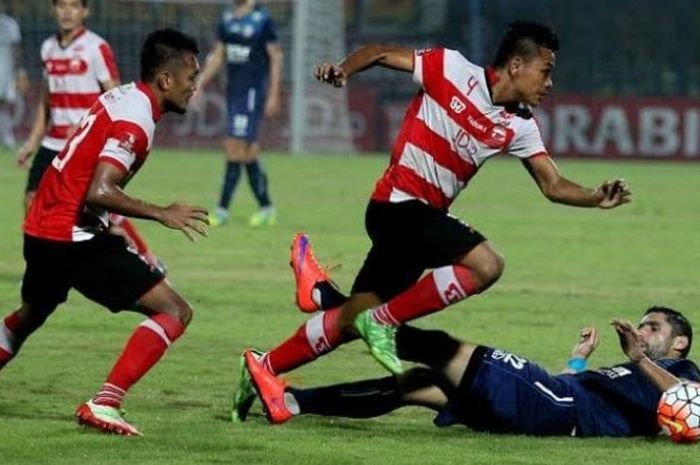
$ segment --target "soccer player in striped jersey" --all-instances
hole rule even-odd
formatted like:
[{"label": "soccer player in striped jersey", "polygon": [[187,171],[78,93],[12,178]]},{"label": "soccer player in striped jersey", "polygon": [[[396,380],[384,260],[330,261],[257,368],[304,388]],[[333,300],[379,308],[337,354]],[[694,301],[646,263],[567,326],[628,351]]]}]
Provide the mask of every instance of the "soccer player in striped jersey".
[{"label": "soccer player in striped jersey", "polygon": [[24,254],[26,266],[21,293],[21,306],[0,321],[0,370],[17,355],[22,345],[66,299],[70,289],[75,289],[88,298],[114,312],[128,310],[141,313],[147,318],[135,330],[102,387],[92,398],[78,407],[76,414],[79,423],[104,431],[125,435],[140,435],[139,431],[124,419],[120,406],[127,391],[158,362],[170,344],[182,335],[191,319],[193,310],[188,302],[174,289],[161,272],[125,247],[121,238],[109,233],[109,213],[154,220],[169,228],[181,230],[191,241],[195,234],[206,235],[207,209],[178,203],[164,207],[154,205],[128,195],[123,189],[145,162],[152,146],[156,124],[164,112],[184,113],[196,86],[198,46],[194,40],[177,31],[167,29],[154,32],[146,39],[141,56],[141,81],[120,86],[101,95],[69,138],[64,149],[52,160],[26,216],[24,226]]},{"label": "soccer player in striped jersey", "polygon": [[[84,23],[89,14],[88,0],[52,0],[59,31],[45,40],[40,48],[44,72],[44,81],[34,124],[28,139],[18,152],[17,163],[24,168],[40,144],[29,170],[25,194],[25,209],[29,208],[43,175],[53,159],[64,147],[69,136],[76,128],[82,117],[102,93],[119,85],[119,73],[111,47],[102,37],[85,28]],[[123,237],[131,248],[136,250],[154,266],[164,269],[163,263],[158,260],[131,222],[118,215],[112,218],[112,232]]]},{"label": "soccer player in striped jersey", "polygon": [[532,361],[504,350],[461,342],[441,331],[427,331],[403,325],[398,334],[404,348],[403,357],[429,367],[414,368],[402,375],[310,389],[286,387],[263,368],[251,353],[248,364],[270,422],[281,423],[296,415],[311,414],[360,418],[368,418],[386,414],[404,406],[424,406],[439,412],[434,422],[438,427],[460,423],[480,431],[517,434],[593,437],[658,436],[660,429],[657,423],[656,410],[662,392],[682,380],[700,381],[697,364],[686,358],[692,345],[693,333],[690,323],[679,311],[655,305],[645,312],[637,328],[625,320],[615,319],[612,323],[620,339],[620,345],[628,360],[610,367],[586,369],[587,361],[599,344],[598,330],[593,327],[583,328],[563,374],[552,375]]},{"label": "soccer player in striped jersey", "polygon": [[[400,324],[430,314],[488,289],[501,277],[505,260],[481,233],[448,213],[450,205],[488,159],[504,152],[520,159],[544,196],[551,201],[571,206],[610,209],[630,201],[630,191],[621,179],[606,181],[594,189],[583,187],[562,176],[546,149],[530,107],[537,106],[550,91],[559,42],[554,30],[536,23],[520,22],[510,24],[491,66],[483,68],[469,61],[457,51],[440,48],[417,50],[381,45],[364,46],[336,64],[323,64],[316,69],[317,80],[342,88],[354,74],[378,66],[409,73],[420,87],[408,109],[393,148],[389,165],[376,185],[366,211],[365,224],[372,246],[347,298],[328,284],[326,276],[317,269],[304,235],[294,244],[292,259],[298,283],[305,284],[297,293],[298,304],[307,311],[328,309],[307,321],[287,340],[262,356],[262,364],[273,373],[283,373],[313,360],[359,335],[366,341],[373,356],[391,372],[402,372],[396,352],[395,331]],[[244,376],[234,404],[245,407],[252,391]],[[244,414],[246,408],[233,409]],[[321,299],[312,301],[315,292]]]}]

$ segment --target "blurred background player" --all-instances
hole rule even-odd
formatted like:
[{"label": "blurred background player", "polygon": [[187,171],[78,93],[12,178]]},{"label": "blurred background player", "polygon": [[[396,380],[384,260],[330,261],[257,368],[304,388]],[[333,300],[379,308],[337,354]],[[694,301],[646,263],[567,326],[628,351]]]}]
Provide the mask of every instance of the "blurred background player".
[{"label": "blurred background player", "polygon": [[26,71],[22,66],[21,35],[19,26],[15,20],[5,13],[5,1],[0,0],[0,145],[10,148],[14,148],[16,144],[13,128],[13,120],[10,109],[16,100],[18,90],[23,96],[28,91],[29,83]]},{"label": "blurred background player", "polygon": [[219,203],[210,220],[211,226],[218,226],[228,222],[230,203],[241,174],[241,169],[245,167],[252,191],[260,208],[249,220],[251,226],[273,225],[276,220],[276,213],[269,196],[267,176],[259,159],[260,145],[258,141],[262,118],[275,116],[280,112],[283,54],[271,15],[253,0],[234,0],[233,9],[224,13],[218,32],[218,40],[209,55],[201,75],[199,87],[201,93],[205,85],[213,78],[225,62],[227,69],[227,102],[228,108],[227,135],[224,140],[224,149],[226,157],[226,167]]},{"label": "blurred background player", "polygon": [[125,420],[120,408],[127,391],[158,362],[172,343],[183,334],[192,317],[192,308],[155,267],[149,265],[135,253],[127,249],[120,238],[108,233],[108,212],[157,221],[168,228],[180,230],[192,241],[194,234],[206,235],[207,212],[204,208],[175,203],[164,208],[127,195],[124,188],[146,161],[153,143],[156,124],[165,112],[184,113],[196,86],[198,46],[194,40],[177,31],[165,29],[152,33],[144,42],[141,60],[141,80],[109,91],[100,97],[68,140],[68,147],[52,160],[26,216],[24,227],[24,254],[26,266],[21,293],[22,305],[0,322],[0,369],[16,356],[25,340],[42,325],[73,289],[113,312],[132,310],[148,318],[136,328],[100,390],[89,400],[78,407],[76,414],[79,423],[104,431],[124,435],[140,435],[139,431]]},{"label": "blurred background player", "polygon": [[439,412],[434,422],[438,427],[461,423],[480,431],[536,435],[614,436],[657,436],[660,430],[656,418],[656,409],[662,392],[682,380],[700,381],[697,365],[686,358],[692,345],[692,326],[681,313],[666,307],[655,306],[646,310],[636,330],[628,321],[616,319],[612,324],[620,339],[620,346],[630,361],[596,370],[586,370],[587,360],[599,344],[598,330],[592,327],[583,328],[563,374],[552,375],[529,360],[503,350],[461,342],[441,331],[430,331],[404,326],[398,331],[404,348],[403,357],[431,368],[415,368],[402,375],[311,389],[287,388],[262,367],[252,353],[247,353],[248,367],[263,401],[270,422],[281,423],[295,415],[310,414],[359,418],[375,417],[409,405],[428,407]]},{"label": "blurred background player", "polygon": [[[111,47],[102,37],[85,28],[84,23],[90,13],[87,0],[53,0],[54,12],[59,31],[45,40],[41,47],[41,58],[44,68],[44,77],[36,117],[28,139],[19,151],[17,161],[20,167],[25,167],[41,142],[40,147],[31,164],[25,194],[25,209],[29,208],[44,173],[55,156],[62,151],[68,138],[89,108],[93,105],[101,93],[119,85],[119,73]],[[112,232],[125,238],[128,244],[153,265],[164,270],[164,265],[149,249],[145,241],[131,222],[118,215],[111,218]]]}]

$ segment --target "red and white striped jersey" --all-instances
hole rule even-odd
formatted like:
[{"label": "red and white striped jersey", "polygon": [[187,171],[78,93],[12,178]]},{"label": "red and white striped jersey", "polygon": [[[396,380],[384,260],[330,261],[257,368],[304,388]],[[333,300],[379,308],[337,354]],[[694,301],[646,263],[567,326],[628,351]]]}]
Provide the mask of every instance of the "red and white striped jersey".
[{"label": "red and white striped jersey", "polygon": [[44,41],[41,48],[41,56],[45,77],[48,83],[50,119],[47,133],[41,144],[51,150],[58,151],[62,150],[70,133],[80,121],[82,117],[97,99],[102,92],[100,83],[112,80],[119,80],[118,71],[111,47],[103,38],[84,28],[69,45],[63,48],[57,35],[53,35]]},{"label": "red and white striped jersey", "polygon": [[128,173],[126,180],[130,179],[144,163],[152,145],[156,122],[160,117],[160,110],[152,90],[144,83],[131,83],[113,89],[103,94],[84,117],[62,151],[56,156],[42,178],[35,197],[25,218],[24,231],[28,235],[49,240],[75,242],[88,240],[108,227],[108,213],[103,210],[90,209],[85,204],[85,197],[99,162],[108,162]]},{"label": "red and white striped jersey", "polygon": [[535,118],[510,112],[503,106],[495,105],[491,98],[487,70],[470,62],[457,51],[438,48],[415,51],[413,80],[422,87],[409,106],[393,148],[390,164],[376,185],[372,198],[381,201],[398,202],[416,199],[445,211],[486,160],[500,153],[509,153],[520,158],[525,158],[547,154]]}]

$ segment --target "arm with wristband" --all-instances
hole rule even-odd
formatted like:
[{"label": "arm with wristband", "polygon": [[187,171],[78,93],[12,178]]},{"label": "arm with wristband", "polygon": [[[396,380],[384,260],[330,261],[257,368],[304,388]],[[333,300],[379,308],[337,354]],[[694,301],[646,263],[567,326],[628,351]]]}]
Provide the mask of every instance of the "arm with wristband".
[{"label": "arm with wristband", "polygon": [[598,330],[594,327],[584,327],[580,332],[578,341],[573,348],[571,353],[571,357],[567,362],[567,364],[562,373],[571,374],[579,373],[587,369],[587,360],[597,347],[599,343],[599,339]]}]

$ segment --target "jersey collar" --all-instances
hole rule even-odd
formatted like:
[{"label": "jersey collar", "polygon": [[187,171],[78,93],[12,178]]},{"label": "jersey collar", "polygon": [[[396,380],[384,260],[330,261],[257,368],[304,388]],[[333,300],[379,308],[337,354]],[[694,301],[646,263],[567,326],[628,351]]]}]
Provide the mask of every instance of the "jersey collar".
[{"label": "jersey collar", "polygon": [[138,81],[136,84],[137,88],[147,96],[151,104],[153,117],[153,121],[157,123],[161,116],[160,107],[156,97],[150,86],[143,81]]},{"label": "jersey collar", "polygon": [[60,32],[56,32],[56,39],[59,45],[62,49],[66,49],[68,48],[73,44],[82,36],[87,32],[87,28],[83,26],[81,26],[77,31],[75,35],[69,43],[68,43],[64,46],[61,45],[61,36]]}]

